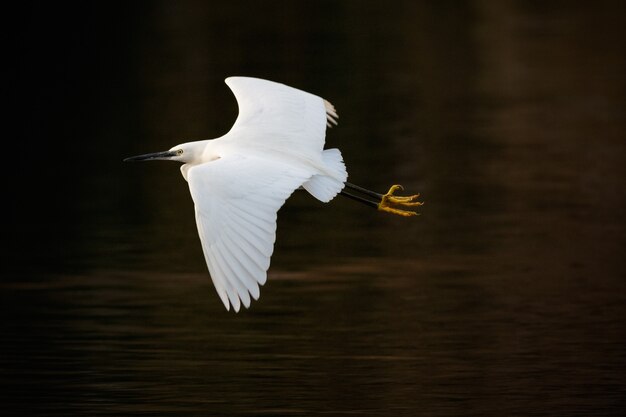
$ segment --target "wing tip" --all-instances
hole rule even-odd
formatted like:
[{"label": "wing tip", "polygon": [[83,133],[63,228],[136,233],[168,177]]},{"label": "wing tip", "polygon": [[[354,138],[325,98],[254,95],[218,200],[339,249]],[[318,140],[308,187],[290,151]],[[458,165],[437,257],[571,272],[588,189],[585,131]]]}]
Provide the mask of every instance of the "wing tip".
[{"label": "wing tip", "polygon": [[327,100],[323,99],[326,113],[327,121],[327,127],[332,128],[330,127],[338,125],[338,120],[337,120],[339,117],[335,108],[334,105]]},{"label": "wing tip", "polygon": [[224,79],[225,84],[231,88],[231,90],[233,86],[238,80],[249,79],[252,77],[238,76],[230,76]]}]

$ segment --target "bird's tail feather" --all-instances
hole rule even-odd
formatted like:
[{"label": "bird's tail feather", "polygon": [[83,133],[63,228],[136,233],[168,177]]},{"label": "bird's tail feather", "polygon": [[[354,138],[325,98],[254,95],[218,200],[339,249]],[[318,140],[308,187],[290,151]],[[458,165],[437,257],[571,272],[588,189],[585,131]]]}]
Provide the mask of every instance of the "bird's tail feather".
[{"label": "bird's tail feather", "polygon": [[328,202],[334,198],[344,187],[348,176],[344,162],[341,153],[338,149],[328,149],[323,151],[322,157],[326,170],[331,175],[315,175],[302,185],[309,193],[322,202]]}]

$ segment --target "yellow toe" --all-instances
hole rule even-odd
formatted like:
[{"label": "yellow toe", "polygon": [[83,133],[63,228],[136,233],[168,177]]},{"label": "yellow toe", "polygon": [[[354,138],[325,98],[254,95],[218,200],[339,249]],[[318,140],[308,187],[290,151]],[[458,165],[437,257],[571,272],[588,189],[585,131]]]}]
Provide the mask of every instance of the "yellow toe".
[{"label": "yellow toe", "polygon": [[417,216],[419,214],[413,211],[403,210],[379,204],[378,209],[378,210],[387,212],[392,214],[399,215],[405,217]]}]

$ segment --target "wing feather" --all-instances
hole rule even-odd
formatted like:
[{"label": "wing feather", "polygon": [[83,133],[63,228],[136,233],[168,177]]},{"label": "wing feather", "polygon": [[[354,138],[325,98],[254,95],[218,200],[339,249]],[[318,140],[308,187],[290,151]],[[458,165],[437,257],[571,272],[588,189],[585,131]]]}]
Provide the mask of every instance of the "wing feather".
[{"label": "wing feather", "polygon": [[239,310],[239,299],[236,295],[236,291],[231,282],[228,281],[220,268],[215,256],[213,247],[205,251],[205,257],[212,280],[224,304],[229,311],[231,304],[236,312]]},{"label": "wing feather", "polygon": [[230,237],[226,236],[223,240],[224,245],[227,247],[232,254],[233,258],[237,260],[251,277],[262,286],[266,281],[266,269],[259,266],[258,262],[255,261],[250,254],[245,251],[241,246],[238,246],[237,242],[233,242]]},{"label": "wing feather", "polygon": [[[230,273],[237,277],[244,285],[248,293],[256,300],[260,294],[259,285],[254,276],[256,269],[252,273],[245,267],[240,258],[235,255],[228,245],[225,242],[222,249],[224,262],[227,263],[230,270]],[[248,307],[249,303],[245,306]]]},{"label": "wing feather", "polygon": [[267,159],[246,155],[228,155],[217,160],[190,167],[187,177],[196,212],[196,220],[206,262],[217,293],[227,309],[231,306],[238,312],[242,304],[247,308],[251,301],[250,296],[257,300],[260,294],[259,286],[265,283],[275,240],[277,212],[291,194],[314,174],[310,170],[275,159]]},{"label": "wing feather", "polygon": [[254,244],[261,250],[262,250],[265,256],[271,256],[273,245],[275,242],[276,237],[274,233],[268,232],[258,227],[245,216],[230,215],[229,219],[242,230],[246,230],[249,234],[251,239],[255,239]]},{"label": "wing feather", "polygon": [[258,271],[265,272],[269,267],[269,257],[265,255],[259,250],[251,244],[242,236],[236,232],[237,227],[233,227],[229,232],[222,237],[221,241],[230,244],[231,250],[237,249],[236,256],[243,260],[246,260],[250,262],[250,268],[253,272],[256,268]]},{"label": "wing feather", "polygon": [[243,221],[253,224],[255,228],[259,230],[263,233],[271,234],[275,233],[275,228],[272,221],[267,219],[260,218],[257,214],[253,212],[251,213],[244,208],[240,208],[235,205],[231,206],[233,214],[237,216],[237,218]]},{"label": "wing feather", "polygon": [[[250,298],[245,280],[245,275],[237,274],[233,269],[230,262],[230,255],[223,245],[218,243],[219,244],[214,245],[214,251],[216,262],[218,262],[219,268],[224,276],[234,278],[231,281],[239,299],[246,308],[250,306]],[[236,312],[239,309],[235,308]]]}]

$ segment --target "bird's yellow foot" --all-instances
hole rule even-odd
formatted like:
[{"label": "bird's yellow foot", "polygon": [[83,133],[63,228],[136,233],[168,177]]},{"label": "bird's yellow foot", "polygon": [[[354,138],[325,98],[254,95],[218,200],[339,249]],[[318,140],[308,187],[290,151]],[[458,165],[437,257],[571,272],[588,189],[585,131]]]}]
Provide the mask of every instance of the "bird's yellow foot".
[{"label": "bird's yellow foot", "polygon": [[382,197],[381,201],[378,205],[378,210],[385,211],[394,214],[407,217],[419,215],[414,211],[404,210],[400,208],[391,207],[395,205],[403,207],[413,207],[422,206],[423,202],[416,201],[420,194],[408,196],[397,196],[393,194],[398,190],[403,190],[402,185],[392,185],[386,195]]}]

